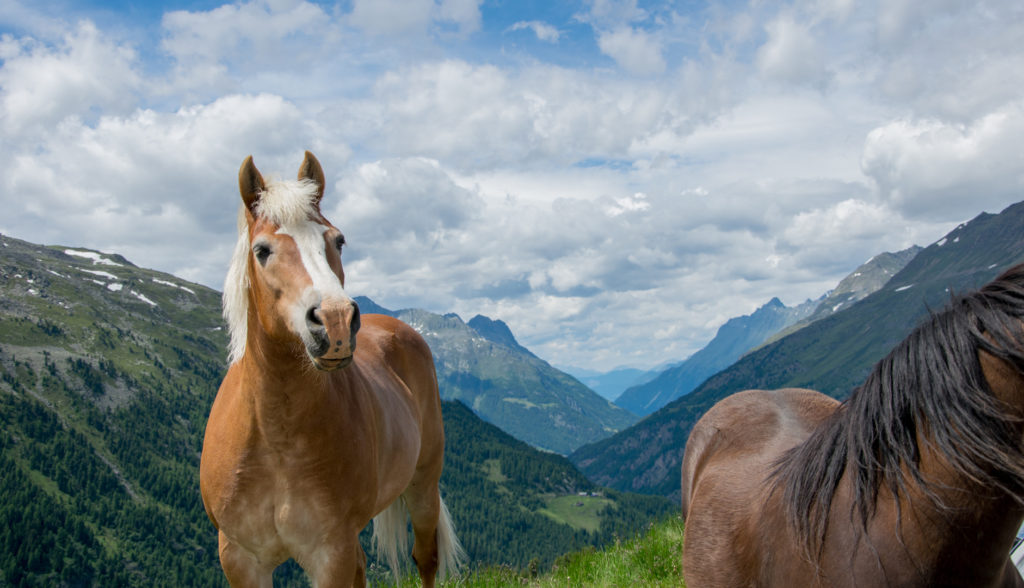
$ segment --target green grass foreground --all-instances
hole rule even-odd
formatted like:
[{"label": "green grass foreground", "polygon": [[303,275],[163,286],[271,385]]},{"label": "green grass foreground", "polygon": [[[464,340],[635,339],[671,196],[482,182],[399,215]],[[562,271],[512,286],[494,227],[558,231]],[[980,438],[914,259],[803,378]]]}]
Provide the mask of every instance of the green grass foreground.
[{"label": "green grass foreground", "polygon": [[[681,560],[684,526],[679,516],[673,516],[651,526],[645,535],[623,542],[618,542],[600,551],[588,549],[564,555],[557,560],[549,573],[537,575],[529,570],[514,570],[508,567],[488,567],[466,571],[461,576],[442,583],[443,588],[488,588],[511,587],[547,588],[586,587],[684,587]],[[401,588],[410,588],[421,585],[414,573],[401,582]]]}]

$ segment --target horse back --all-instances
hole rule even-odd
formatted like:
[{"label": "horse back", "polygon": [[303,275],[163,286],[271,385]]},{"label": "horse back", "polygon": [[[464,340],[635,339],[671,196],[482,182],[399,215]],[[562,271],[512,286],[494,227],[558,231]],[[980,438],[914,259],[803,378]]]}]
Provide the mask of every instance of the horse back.
[{"label": "horse back", "polygon": [[760,561],[763,517],[771,516],[778,505],[765,481],[784,452],[806,439],[810,432],[833,412],[838,402],[817,392],[800,389],[785,389],[774,391],[753,390],[737,393],[717,403],[696,424],[687,442],[681,475],[682,507],[686,525],[686,539],[684,545],[684,570],[688,586],[728,586],[757,584],[763,570]]}]

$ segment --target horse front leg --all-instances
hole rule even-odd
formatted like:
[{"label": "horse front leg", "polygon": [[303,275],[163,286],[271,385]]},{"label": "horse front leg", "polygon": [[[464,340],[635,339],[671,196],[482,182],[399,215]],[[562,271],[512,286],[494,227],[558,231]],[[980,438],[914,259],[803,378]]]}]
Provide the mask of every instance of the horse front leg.
[{"label": "horse front leg", "polygon": [[222,531],[218,533],[219,547],[219,554],[223,572],[232,588],[273,588],[273,566],[262,565],[254,554],[232,541]]}]

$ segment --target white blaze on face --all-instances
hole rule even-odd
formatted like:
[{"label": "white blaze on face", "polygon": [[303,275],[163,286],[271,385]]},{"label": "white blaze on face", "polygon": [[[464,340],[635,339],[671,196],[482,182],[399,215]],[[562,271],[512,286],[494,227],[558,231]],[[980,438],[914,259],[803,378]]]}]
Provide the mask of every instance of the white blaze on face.
[{"label": "white blaze on face", "polygon": [[325,299],[337,302],[350,301],[338,277],[332,270],[327,258],[325,241],[323,235],[330,227],[311,220],[282,226],[276,233],[291,237],[296,245],[303,265],[312,283],[299,297],[290,314],[295,333],[300,333],[304,343],[311,344],[310,335],[306,326],[306,318],[308,310],[322,304]]}]

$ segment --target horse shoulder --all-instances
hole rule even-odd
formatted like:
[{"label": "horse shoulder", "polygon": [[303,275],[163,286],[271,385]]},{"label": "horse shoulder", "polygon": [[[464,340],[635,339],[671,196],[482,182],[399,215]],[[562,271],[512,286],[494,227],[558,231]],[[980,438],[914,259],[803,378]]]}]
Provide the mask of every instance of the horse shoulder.
[{"label": "horse shoulder", "polygon": [[240,367],[236,364],[230,367],[219,389],[210,412],[205,432],[200,464],[200,491],[208,515],[219,528],[218,517],[233,494],[240,461],[247,452],[246,445],[251,439],[252,430],[251,409],[241,391],[242,377]]},{"label": "horse shoulder", "polygon": [[424,338],[414,329],[406,323],[389,315],[367,314],[362,317],[362,326],[358,334],[357,349],[362,348],[374,354],[381,362],[399,370],[422,370],[426,367],[433,368],[433,358],[429,347]]}]

